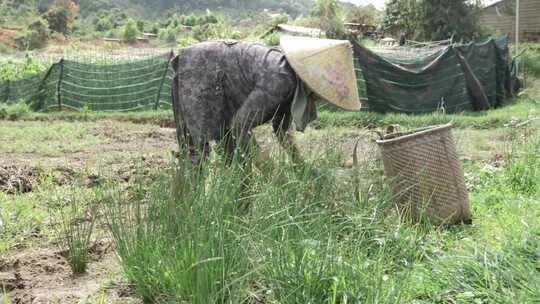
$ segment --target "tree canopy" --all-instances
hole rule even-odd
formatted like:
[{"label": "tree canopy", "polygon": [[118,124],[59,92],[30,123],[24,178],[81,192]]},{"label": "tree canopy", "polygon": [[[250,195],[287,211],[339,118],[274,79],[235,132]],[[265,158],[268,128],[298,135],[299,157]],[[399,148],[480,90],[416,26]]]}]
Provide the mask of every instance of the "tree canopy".
[{"label": "tree canopy", "polygon": [[421,40],[443,40],[452,37],[457,40],[463,40],[468,41],[476,38],[481,34],[478,15],[480,10],[480,0],[475,0],[390,0],[387,4],[384,21],[385,29],[391,31],[403,31],[410,38]]}]

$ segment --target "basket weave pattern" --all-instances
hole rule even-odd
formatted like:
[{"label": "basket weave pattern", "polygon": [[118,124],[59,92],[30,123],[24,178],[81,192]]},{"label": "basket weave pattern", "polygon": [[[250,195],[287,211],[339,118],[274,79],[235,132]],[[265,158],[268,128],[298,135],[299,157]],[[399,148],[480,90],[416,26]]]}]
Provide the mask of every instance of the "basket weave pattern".
[{"label": "basket weave pattern", "polygon": [[411,132],[391,134],[378,142],[382,155],[386,174],[389,179],[393,191],[400,205],[410,207],[411,215],[418,220],[424,213],[431,221],[448,224],[460,222],[468,222],[471,218],[468,194],[462,170],[451,131],[451,125],[446,125],[416,130]]}]

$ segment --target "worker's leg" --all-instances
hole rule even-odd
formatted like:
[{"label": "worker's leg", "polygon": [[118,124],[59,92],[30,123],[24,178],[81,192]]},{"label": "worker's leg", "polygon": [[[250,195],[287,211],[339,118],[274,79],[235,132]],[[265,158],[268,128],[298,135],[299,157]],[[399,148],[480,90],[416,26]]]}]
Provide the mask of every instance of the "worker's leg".
[{"label": "worker's leg", "polygon": [[251,131],[252,129],[265,123],[271,120],[275,113],[275,109],[279,107],[280,100],[277,99],[270,96],[264,91],[257,89],[256,88],[248,97],[240,108],[235,114],[231,122],[230,136],[234,139],[234,144],[230,148],[236,148],[236,151],[241,153],[241,156],[244,158],[253,156],[257,146]]},{"label": "worker's leg", "polygon": [[276,116],[273,121],[273,128],[275,133],[282,148],[283,148],[290,154],[292,158],[295,163],[299,164],[303,163],[301,156],[300,150],[295,140],[293,133],[289,131],[290,126],[291,122],[290,115],[290,111],[286,111]]},{"label": "worker's leg", "polygon": [[209,157],[211,148],[210,148],[210,143],[206,142],[201,144],[195,145],[190,145],[188,148],[191,161],[194,167],[199,168],[200,168]]}]

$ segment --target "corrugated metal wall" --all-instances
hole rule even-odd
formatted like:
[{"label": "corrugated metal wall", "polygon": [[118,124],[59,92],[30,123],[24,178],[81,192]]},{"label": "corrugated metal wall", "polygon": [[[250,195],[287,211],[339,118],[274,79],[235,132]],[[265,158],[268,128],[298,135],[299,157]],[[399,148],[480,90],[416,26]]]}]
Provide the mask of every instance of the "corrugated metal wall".
[{"label": "corrugated metal wall", "polygon": [[[506,14],[504,8],[511,0],[506,0],[498,3],[485,9],[481,17],[481,24],[486,27],[493,29],[501,33],[509,34],[511,41],[515,41],[515,16]],[[520,0],[520,36],[522,41],[533,40],[540,41],[540,0]]]}]

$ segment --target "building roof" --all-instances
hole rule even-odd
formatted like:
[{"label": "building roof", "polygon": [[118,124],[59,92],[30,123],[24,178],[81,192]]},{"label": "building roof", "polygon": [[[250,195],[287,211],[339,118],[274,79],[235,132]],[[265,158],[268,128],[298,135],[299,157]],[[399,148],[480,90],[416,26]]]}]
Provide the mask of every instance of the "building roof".
[{"label": "building roof", "polygon": [[322,35],[323,33],[321,29],[315,28],[302,27],[283,24],[279,24],[278,27],[281,30],[285,32],[296,34],[305,35],[314,37],[318,37]]},{"label": "building roof", "polygon": [[489,5],[484,7],[483,9],[487,9],[498,5],[502,3],[503,2],[509,1],[507,0],[500,0],[498,1],[497,1]]}]

